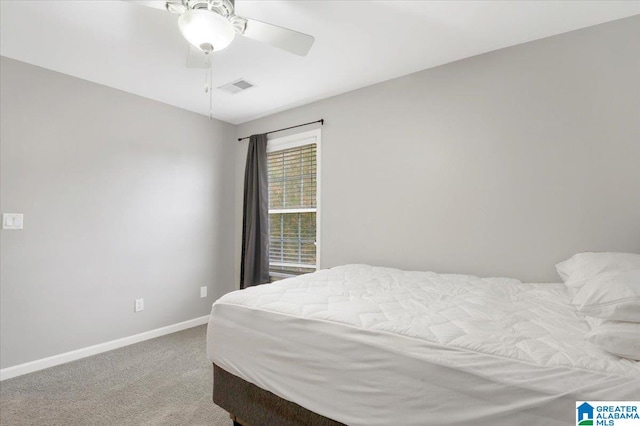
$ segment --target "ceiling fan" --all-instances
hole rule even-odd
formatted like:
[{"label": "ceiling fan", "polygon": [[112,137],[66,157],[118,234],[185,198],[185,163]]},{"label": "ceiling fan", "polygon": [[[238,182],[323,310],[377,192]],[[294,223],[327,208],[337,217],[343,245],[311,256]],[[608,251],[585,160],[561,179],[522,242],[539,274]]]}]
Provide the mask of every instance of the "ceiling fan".
[{"label": "ceiling fan", "polygon": [[126,0],[133,3],[166,11],[179,15],[178,22],[179,28],[182,34],[192,47],[187,62],[187,67],[200,68],[206,68],[210,67],[209,54],[226,48],[233,40],[236,34],[269,44],[300,56],[306,56],[315,40],[313,36],[275,25],[244,17],[235,14],[235,0]]}]

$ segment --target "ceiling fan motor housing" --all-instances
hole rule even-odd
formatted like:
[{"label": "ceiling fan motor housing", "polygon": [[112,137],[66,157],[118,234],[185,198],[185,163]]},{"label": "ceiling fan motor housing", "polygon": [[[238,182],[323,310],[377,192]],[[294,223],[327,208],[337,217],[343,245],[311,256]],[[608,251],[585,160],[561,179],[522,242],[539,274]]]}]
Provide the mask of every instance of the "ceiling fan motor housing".
[{"label": "ceiling fan motor housing", "polygon": [[179,14],[191,9],[204,9],[209,10],[227,18],[231,18],[235,12],[235,0],[166,0],[165,5],[166,10],[172,13]]}]

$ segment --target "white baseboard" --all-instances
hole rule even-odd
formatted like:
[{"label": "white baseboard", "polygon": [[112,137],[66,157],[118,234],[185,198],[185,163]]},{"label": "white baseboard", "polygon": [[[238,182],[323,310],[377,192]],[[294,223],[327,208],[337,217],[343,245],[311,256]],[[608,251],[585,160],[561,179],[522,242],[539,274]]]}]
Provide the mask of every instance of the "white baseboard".
[{"label": "white baseboard", "polygon": [[0,381],[48,368],[119,348],[144,341],[208,323],[209,316],[201,317],[152,330],[134,335],[64,353],[6,368],[0,370]]}]

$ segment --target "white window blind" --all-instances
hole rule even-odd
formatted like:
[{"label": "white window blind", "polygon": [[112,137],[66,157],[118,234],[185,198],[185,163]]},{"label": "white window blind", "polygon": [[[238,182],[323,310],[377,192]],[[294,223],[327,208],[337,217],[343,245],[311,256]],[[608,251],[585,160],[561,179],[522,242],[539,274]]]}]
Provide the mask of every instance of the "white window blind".
[{"label": "white window blind", "polygon": [[273,280],[287,276],[315,271],[317,266],[316,257],[317,174],[316,144],[312,143],[293,148],[275,151],[268,153],[269,192],[270,260],[270,273]]}]

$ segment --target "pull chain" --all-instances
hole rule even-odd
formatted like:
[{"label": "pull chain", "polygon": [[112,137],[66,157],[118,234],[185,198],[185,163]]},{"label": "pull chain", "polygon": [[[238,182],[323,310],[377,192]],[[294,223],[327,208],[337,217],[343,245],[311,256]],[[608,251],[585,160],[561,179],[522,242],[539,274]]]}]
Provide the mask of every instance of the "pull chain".
[{"label": "pull chain", "polygon": [[210,76],[209,70],[205,70],[205,80],[204,89],[205,93],[209,93],[209,74]]},{"label": "pull chain", "polygon": [[212,109],[213,103],[213,90],[212,86],[213,76],[212,57],[210,53],[206,53],[206,63],[208,64],[208,68],[205,72],[205,82],[204,91],[209,94],[209,119],[211,120],[213,117]]},{"label": "pull chain", "polygon": [[212,107],[213,103],[213,90],[212,86],[213,82],[213,73],[212,58],[211,54],[208,54],[209,70],[209,99],[210,103],[209,108],[209,119],[211,120],[213,117]]}]

